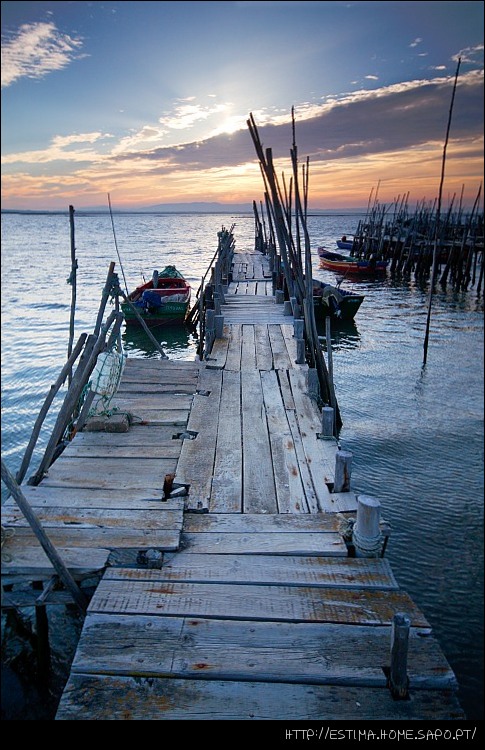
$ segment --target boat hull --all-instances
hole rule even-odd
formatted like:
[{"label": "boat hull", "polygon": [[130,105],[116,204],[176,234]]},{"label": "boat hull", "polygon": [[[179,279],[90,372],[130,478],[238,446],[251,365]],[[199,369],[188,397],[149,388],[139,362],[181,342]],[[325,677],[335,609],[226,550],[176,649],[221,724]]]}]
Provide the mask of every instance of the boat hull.
[{"label": "boat hull", "polygon": [[340,289],[331,285],[320,282],[314,280],[313,287],[313,301],[316,320],[328,317],[342,321],[352,321],[364,300],[365,296],[360,294]]},{"label": "boat hull", "polygon": [[184,324],[188,314],[190,306],[191,287],[174,266],[167,266],[159,275],[156,270],[151,280],[139,286],[129,294],[127,300],[120,306],[124,315],[126,325],[133,326],[141,326],[143,321],[147,326],[152,326]]},{"label": "boat hull", "polygon": [[338,274],[343,275],[359,276],[381,274],[385,273],[388,265],[388,261],[372,259],[366,260],[361,260],[348,256],[343,255],[335,251],[325,249],[324,247],[319,247],[317,250],[320,260],[320,267],[326,270],[330,270]]}]

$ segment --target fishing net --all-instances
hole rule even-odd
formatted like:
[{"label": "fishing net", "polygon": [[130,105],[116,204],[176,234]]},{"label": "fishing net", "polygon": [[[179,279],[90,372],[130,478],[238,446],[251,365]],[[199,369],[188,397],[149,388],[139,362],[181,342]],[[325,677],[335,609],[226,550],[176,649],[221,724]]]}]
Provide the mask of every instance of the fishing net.
[{"label": "fishing net", "polygon": [[109,404],[117,390],[119,385],[126,361],[126,353],[112,350],[98,355],[97,361],[92,373],[90,381],[90,389],[99,397],[94,400],[89,413],[90,416],[107,413]]}]

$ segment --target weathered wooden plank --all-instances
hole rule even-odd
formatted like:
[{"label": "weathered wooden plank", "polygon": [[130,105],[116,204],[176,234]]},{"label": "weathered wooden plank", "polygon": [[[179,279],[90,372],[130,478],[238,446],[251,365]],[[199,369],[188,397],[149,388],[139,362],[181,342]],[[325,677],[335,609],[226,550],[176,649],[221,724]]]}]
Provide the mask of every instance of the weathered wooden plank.
[{"label": "weathered wooden plank", "polygon": [[[157,459],[170,459],[179,457],[182,446],[182,440],[176,440],[162,441],[156,445],[132,445],[128,444],[124,446],[119,444],[111,445],[106,441],[105,443],[98,442],[93,444],[83,443],[76,440],[69,444],[63,453],[63,458],[78,459],[84,460],[92,458],[130,459],[144,459],[148,458]],[[175,433],[174,428],[170,432]],[[88,433],[91,434],[101,434],[99,433]],[[130,434],[128,433],[118,433],[121,434]]]},{"label": "weathered wooden plank", "polygon": [[[22,485],[22,491],[32,508],[55,507],[63,507],[69,509],[79,508],[144,509],[158,508],[167,509],[174,509],[183,508],[184,504],[183,498],[162,500],[162,486],[157,490],[150,488],[133,488],[129,490],[124,489],[96,488],[51,487],[42,482],[39,486]],[[14,505],[15,500],[11,499],[6,502]]]},{"label": "weathered wooden plank", "polygon": [[295,410],[295,405],[291,389],[288,378],[288,372],[285,368],[285,370],[277,370],[279,385],[285,409]]},{"label": "weathered wooden plank", "polygon": [[242,558],[236,554],[193,554],[183,551],[165,555],[163,567],[159,570],[135,570],[119,568],[112,568],[106,572],[105,579],[125,580],[130,579],[153,581],[165,580],[182,582],[219,583],[239,583],[280,584],[287,586],[319,586],[330,588],[370,589],[395,590],[399,588],[387,560],[381,558],[377,559],[325,557],[318,556],[252,555]]},{"label": "weathered wooden plank", "polygon": [[242,447],[240,397],[240,373],[226,370],[223,375],[214,469],[210,499],[210,511],[220,513],[242,513]]},{"label": "weathered wooden plank", "polygon": [[146,409],[139,406],[135,406],[127,401],[123,401],[114,399],[110,404],[110,408],[118,408],[120,413],[129,413],[136,422],[147,425],[162,426],[166,425],[179,426],[186,426],[188,417],[188,409]]},{"label": "weathered wooden plank", "polygon": [[201,363],[191,360],[182,360],[170,359],[164,360],[155,358],[129,357],[126,360],[124,373],[140,371],[145,372],[148,370],[154,370],[160,373],[167,373],[179,371],[189,372],[193,370],[197,371]]},{"label": "weathered wooden plank", "polygon": [[[183,521],[183,510],[165,509],[160,502],[156,509],[146,510],[102,509],[72,509],[53,507],[38,509],[35,513],[45,529],[56,527],[94,528],[108,528],[125,527],[141,529],[174,529],[181,530]],[[17,527],[26,527],[29,525],[19,508],[2,508],[2,524]]]},{"label": "weathered wooden plank", "polygon": [[278,513],[304,513],[308,512],[304,488],[301,480],[297,456],[286,414],[280,393],[276,371],[261,371],[261,380],[269,435],[278,509]]},{"label": "weathered wooden plank", "polygon": [[80,432],[76,434],[74,439],[67,447],[65,453],[73,446],[108,446],[156,446],[174,441],[174,437],[179,431],[171,425],[148,425],[132,424],[128,432],[122,433],[90,432]]},{"label": "weathered wooden plank", "polygon": [[175,394],[179,395],[184,394],[189,395],[193,395],[197,380],[193,375],[187,382],[183,382],[177,381],[169,384],[165,383],[155,383],[146,381],[144,377],[142,382],[139,380],[124,381],[122,380],[116,392],[121,396],[137,393],[136,394],[146,393],[153,394]]},{"label": "weathered wooden plank", "polygon": [[[248,281],[247,288],[247,294],[250,295],[256,295],[256,282],[253,280],[252,281]],[[251,276],[253,278],[254,278],[254,266],[253,268]]]},{"label": "weathered wooden plank", "polygon": [[261,533],[265,534],[277,531],[283,531],[295,533],[320,532],[320,533],[335,532],[340,531],[340,519],[334,514],[319,513],[315,514],[257,514],[216,512],[200,515],[186,514],[184,518],[184,530],[191,533],[204,532]]},{"label": "weathered wooden plank", "polygon": [[210,369],[223,369],[226,363],[228,350],[230,341],[230,334],[228,325],[223,327],[223,337],[221,338],[215,339],[210,355],[206,359],[206,367]]},{"label": "weathered wooden plank", "polygon": [[[71,528],[53,528],[49,529],[49,537],[54,546],[58,549],[67,548],[102,549],[122,549],[126,548],[139,549],[155,548],[161,550],[174,551],[178,549],[179,543],[179,531],[162,529],[156,530],[121,528],[97,528],[89,527],[89,529]],[[27,544],[33,545],[37,544],[35,536],[31,530],[23,527],[15,527],[15,540]]]},{"label": "weathered wooden plank", "polygon": [[254,327],[253,325],[243,325],[242,330],[241,368],[241,370],[246,370],[255,371],[256,369],[255,334]]},{"label": "weathered wooden plank", "polygon": [[[301,435],[298,425],[295,411],[291,410],[287,410],[286,415],[289,424],[299,468],[301,480],[305,491],[306,502],[309,512],[313,514],[318,514],[320,510],[320,505],[306,457]],[[325,486],[319,488],[319,495],[323,497],[325,492],[329,493],[328,488]]]},{"label": "weathered wooden plank", "polygon": [[192,403],[193,394],[167,393],[143,393],[126,391],[114,397],[110,404],[110,408],[127,408],[131,411],[162,410],[190,410]]},{"label": "weathered wooden plank", "polygon": [[[314,487],[318,500],[320,510],[330,512],[338,510],[334,502],[330,502],[330,494],[326,483],[333,482],[336,446],[335,441],[319,440],[317,436],[320,432],[321,422],[319,411],[314,402],[308,397],[305,379],[305,372],[293,368],[288,373],[296,409],[298,425],[309,469],[311,473]],[[356,503],[354,508],[348,506],[347,510],[356,510]]]},{"label": "weathered wooden plank", "polygon": [[78,459],[61,456],[49,469],[47,477],[43,481],[44,486],[99,487],[113,488],[118,487],[123,489],[134,488],[155,488],[162,487],[165,475],[175,472],[177,462],[175,458],[165,459],[154,459],[100,458]]},{"label": "weathered wooden plank", "polygon": [[234,553],[242,555],[257,554],[327,555],[345,557],[349,554],[340,534],[334,533],[306,533],[274,532],[270,534],[236,533],[200,533],[183,533],[183,541],[184,547],[188,552],[225,554]]},{"label": "weathered wooden plank", "polygon": [[271,461],[271,454],[264,407],[261,383],[259,373],[248,371],[241,371],[243,443],[243,502],[244,512],[250,513],[257,512],[273,513],[277,512],[276,494]]},{"label": "weathered wooden plank", "polygon": [[[301,623],[225,621],[189,618],[110,615],[88,614],[72,667],[74,673],[129,675],[135,673],[140,676],[198,678],[203,674],[206,679],[219,680],[255,681],[356,686],[385,688],[387,679],[382,667],[389,664],[390,627]],[[456,679],[434,638],[425,634],[429,631],[412,629],[410,634],[408,670],[411,691],[426,689],[456,689]]]},{"label": "weathered wooden plank", "polygon": [[388,691],[377,688],[352,688],[336,686],[317,686],[281,684],[276,688],[272,683],[162,679],[110,676],[94,676],[77,674],[70,677],[58,708],[55,720],[257,720],[313,720],[317,721],[376,720],[431,720],[450,719],[463,720],[464,715],[455,697],[444,691],[417,692],[412,701],[394,701]]},{"label": "weathered wooden plank", "polygon": [[[288,355],[288,351],[282,334],[280,325],[271,325],[268,327],[273,357],[274,369],[285,369],[287,370],[291,368],[292,364]],[[286,321],[289,320],[285,315]]]},{"label": "weathered wooden plank", "polygon": [[99,584],[90,602],[89,612],[201,617],[232,620],[238,619],[298,622],[325,622],[373,625],[390,624],[395,612],[406,612],[413,627],[430,628],[429,623],[406,593],[399,591],[332,589],[304,586],[225,584],[155,581],[103,580]]},{"label": "weathered wooden plank", "polygon": [[230,325],[230,337],[225,368],[229,370],[239,371],[241,364],[242,328],[241,325]]},{"label": "weathered wooden plank", "polygon": [[261,325],[257,324],[255,327],[255,337],[256,359],[256,369],[260,370],[271,370],[273,366],[273,361],[267,325]]},{"label": "weathered wooden plank", "polygon": [[178,483],[190,485],[189,494],[186,500],[186,509],[198,511],[207,511],[209,507],[217,438],[218,418],[222,384],[222,370],[205,370],[200,371],[199,386],[200,393],[195,396],[188,424],[188,429],[198,433],[196,440],[184,440],[176,471],[176,479]]},{"label": "weathered wooden plank", "polygon": [[[55,569],[34,535],[22,538],[16,535],[7,540],[2,549],[2,580],[5,576],[12,577],[18,576],[24,578],[31,576],[34,580],[43,580],[51,578],[55,573]],[[73,577],[78,578],[104,570],[108,562],[109,552],[106,548],[96,548],[94,544],[87,548],[61,547],[57,546],[57,550],[65,565]]]},{"label": "weathered wooden plank", "polygon": [[297,344],[293,334],[293,325],[282,325],[281,329],[285,343],[288,353],[289,360],[293,368],[298,368],[300,369],[305,367],[305,365],[298,364],[296,363],[297,353]]}]

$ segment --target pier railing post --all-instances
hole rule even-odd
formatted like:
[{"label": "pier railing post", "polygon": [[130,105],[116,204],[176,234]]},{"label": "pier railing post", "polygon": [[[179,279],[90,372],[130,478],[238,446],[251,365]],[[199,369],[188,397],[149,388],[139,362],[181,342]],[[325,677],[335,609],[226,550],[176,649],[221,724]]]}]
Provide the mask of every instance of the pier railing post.
[{"label": "pier railing post", "polygon": [[382,537],[380,529],[380,502],[375,498],[363,495],[357,496],[357,514],[356,521],[353,528],[353,541],[356,557],[365,557],[372,558],[381,556],[382,541]]},{"label": "pier railing post", "polygon": [[353,453],[346,451],[338,450],[335,455],[335,471],[333,492],[346,492],[350,491],[351,469]]},{"label": "pier railing post", "polygon": [[322,416],[321,427],[321,437],[326,438],[333,437],[334,431],[334,410],[331,406],[326,406],[322,408],[321,418]]},{"label": "pier railing post", "polygon": [[389,688],[395,700],[403,700],[408,697],[409,685],[409,679],[407,673],[407,667],[408,649],[410,626],[410,618],[403,613],[396,613],[393,618],[391,632],[391,646],[389,678]]}]

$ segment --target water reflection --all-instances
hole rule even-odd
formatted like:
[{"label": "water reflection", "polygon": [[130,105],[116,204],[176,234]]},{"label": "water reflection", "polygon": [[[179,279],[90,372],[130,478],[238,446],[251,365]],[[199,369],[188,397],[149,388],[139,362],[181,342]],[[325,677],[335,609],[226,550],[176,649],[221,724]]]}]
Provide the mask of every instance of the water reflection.
[{"label": "water reflection", "polygon": [[[151,328],[150,332],[161,346],[169,358],[189,360],[195,358],[198,338],[195,333],[184,325],[176,325],[172,326],[165,325]],[[125,352],[130,356],[136,357],[157,358],[161,355],[151,339],[142,327],[125,325],[122,335],[122,342]]]},{"label": "water reflection", "polygon": [[[346,350],[358,348],[360,344],[361,336],[354,320],[350,321],[340,321],[331,317],[330,324],[330,330],[332,350],[336,351],[341,350]],[[317,331],[319,336],[322,340],[322,347],[326,352],[326,326],[325,321],[317,321]]]}]

